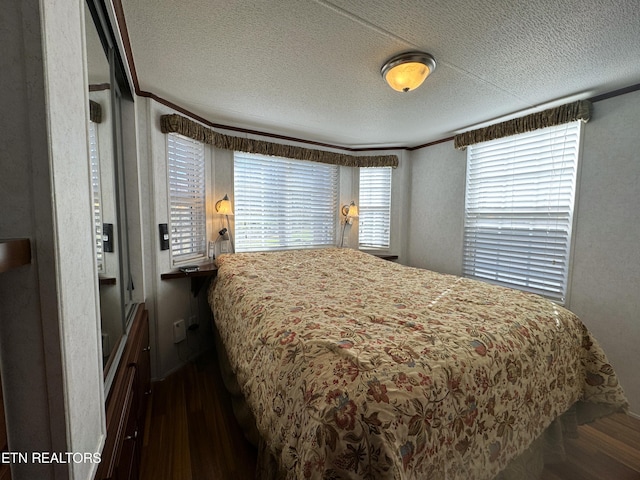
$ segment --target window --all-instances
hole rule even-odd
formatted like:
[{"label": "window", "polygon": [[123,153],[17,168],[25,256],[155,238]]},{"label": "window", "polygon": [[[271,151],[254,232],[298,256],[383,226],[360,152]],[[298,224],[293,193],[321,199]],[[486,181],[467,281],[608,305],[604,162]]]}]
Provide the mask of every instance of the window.
[{"label": "window", "polygon": [[374,168],[361,168],[359,184],[359,247],[367,249],[388,249],[390,245],[390,219],[391,197],[391,185],[392,171],[391,167],[378,167]]},{"label": "window", "polygon": [[91,120],[89,123],[89,147],[91,176],[92,198],[95,241],[96,247],[96,256],[98,272],[104,273],[104,257],[102,231],[102,207],[100,183],[100,168],[98,143],[97,134],[97,124]]},{"label": "window", "polygon": [[463,272],[467,276],[540,294],[561,303],[565,301],[567,281],[581,122],[567,124],[473,145],[468,147],[465,213]]},{"label": "window", "polygon": [[234,157],[234,196],[235,208],[236,252],[323,247],[335,245],[338,180],[338,167],[334,165],[235,152]]},{"label": "window", "polygon": [[204,155],[204,144],[177,134],[167,134],[168,168],[169,196],[170,206],[170,238],[172,259],[174,264],[204,256],[206,252],[206,177]]}]

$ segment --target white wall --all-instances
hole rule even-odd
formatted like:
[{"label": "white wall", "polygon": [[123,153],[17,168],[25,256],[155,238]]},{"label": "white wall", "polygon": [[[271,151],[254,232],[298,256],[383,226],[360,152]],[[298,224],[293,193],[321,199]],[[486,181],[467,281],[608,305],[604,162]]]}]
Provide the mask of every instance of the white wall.
[{"label": "white wall", "polygon": [[574,233],[574,252],[572,277],[570,287],[569,308],[579,315],[601,344],[618,375],[629,399],[634,413],[640,414],[640,289],[640,137],[638,133],[638,120],[640,116],[640,91],[594,103],[592,119],[585,125],[576,223]]},{"label": "white wall", "polygon": [[[93,243],[87,140],[88,96],[86,92],[83,56],[83,1],[73,0],[66,2],[8,2],[0,18],[0,40],[3,46],[0,67],[0,89],[4,114],[0,118],[0,237],[29,237],[34,257],[31,264],[0,275],[0,356],[10,450],[16,452],[100,452],[104,431],[104,406],[99,338],[98,291]],[[41,464],[28,462],[12,465],[13,479],[92,478],[95,464]]]},{"label": "white wall", "polygon": [[407,264],[440,272],[462,275],[462,237],[464,206],[466,161],[466,153],[455,150],[452,142],[446,142],[412,152],[410,159],[410,199],[407,208],[410,215],[407,234]]},{"label": "white wall", "polygon": [[[631,404],[631,411],[640,415],[640,347],[640,197],[640,137],[637,133],[637,121],[640,114],[640,91],[593,104],[593,119],[585,125],[574,236],[573,271],[567,307],[578,315],[602,345],[619,377]],[[447,273],[462,274],[462,252],[466,153],[454,150],[452,141],[414,151],[411,157],[411,216],[407,256],[408,264]]]}]

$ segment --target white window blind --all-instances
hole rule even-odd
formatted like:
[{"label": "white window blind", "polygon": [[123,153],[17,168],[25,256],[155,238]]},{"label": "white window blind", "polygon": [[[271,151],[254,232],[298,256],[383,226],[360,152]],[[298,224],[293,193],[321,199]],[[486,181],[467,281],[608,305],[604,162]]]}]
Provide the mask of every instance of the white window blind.
[{"label": "white window blind", "polygon": [[235,152],[234,157],[234,184],[236,252],[310,248],[335,245],[335,238],[337,207],[338,167],[334,165]]},{"label": "white window blind", "polygon": [[374,168],[361,168],[359,183],[359,244],[360,248],[388,249],[390,244],[391,185],[392,167],[376,167]]},{"label": "white window blind", "polygon": [[204,153],[204,144],[180,135],[172,133],[167,135],[168,167],[168,173],[170,208],[170,239],[172,259],[174,264],[206,255],[206,179]]},{"label": "white window blind", "polygon": [[580,136],[582,121],[567,124],[473,145],[468,147],[466,188],[463,272],[467,276],[539,294],[564,304],[566,294]]},{"label": "white window blind", "polygon": [[102,231],[102,209],[100,179],[100,169],[99,154],[97,132],[97,123],[89,121],[89,148],[91,175],[92,196],[93,206],[93,216],[96,250],[96,256],[98,272],[104,272],[104,257]]}]

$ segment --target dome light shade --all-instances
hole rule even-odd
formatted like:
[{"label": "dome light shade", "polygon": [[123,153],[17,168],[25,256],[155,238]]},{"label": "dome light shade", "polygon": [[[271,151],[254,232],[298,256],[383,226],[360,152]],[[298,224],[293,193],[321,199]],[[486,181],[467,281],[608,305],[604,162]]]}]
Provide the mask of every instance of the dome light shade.
[{"label": "dome light shade", "polygon": [[414,90],[421,85],[428,76],[432,73],[436,66],[436,62],[433,56],[427,53],[419,52],[407,52],[393,57],[384,64],[381,69],[382,76],[386,80],[390,87],[399,92],[406,92]]}]

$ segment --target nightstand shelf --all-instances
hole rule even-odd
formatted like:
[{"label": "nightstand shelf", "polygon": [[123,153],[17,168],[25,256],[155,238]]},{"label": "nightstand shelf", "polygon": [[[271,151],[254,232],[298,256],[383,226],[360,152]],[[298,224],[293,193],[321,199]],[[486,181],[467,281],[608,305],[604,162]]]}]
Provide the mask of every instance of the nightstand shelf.
[{"label": "nightstand shelf", "polygon": [[199,270],[194,272],[184,272],[177,269],[170,272],[164,273],[161,274],[161,280],[170,280],[184,278],[191,278],[191,292],[196,297],[202,288],[209,280],[217,275],[217,265],[213,262],[203,264],[199,265],[198,264]]}]

